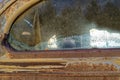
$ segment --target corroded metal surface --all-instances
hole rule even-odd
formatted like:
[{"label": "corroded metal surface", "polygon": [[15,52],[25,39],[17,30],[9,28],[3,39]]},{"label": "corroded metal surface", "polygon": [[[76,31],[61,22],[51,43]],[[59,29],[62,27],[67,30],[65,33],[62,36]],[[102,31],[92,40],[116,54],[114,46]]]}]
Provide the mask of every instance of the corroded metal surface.
[{"label": "corroded metal surface", "polygon": [[[7,18],[9,18],[9,16],[11,16],[16,10],[28,2],[32,0],[3,0],[0,2],[0,5],[1,6],[0,9],[3,9],[4,7],[6,10],[5,10],[5,15]],[[6,6],[9,6],[9,7],[6,7]],[[15,3],[14,3],[15,2]],[[9,5],[10,5],[10,6]],[[6,8],[5,7],[6,7]]]},{"label": "corroded metal surface", "polygon": [[[82,52],[72,51],[66,53],[70,53],[69,55],[67,54],[68,55],[62,54],[67,52],[61,52],[59,51],[54,61],[52,59],[51,63],[50,60],[44,59],[43,61],[38,59],[34,60],[28,60],[31,58],[43,58],[48,57],[46,58],[51,58],[55,57],[56,52],[41,52],[41,53],[39,56],[37,51],[37,54],[34,54],[34,52],[23,52],[23,54],[21,54],[21,52],[12,52],[8,50],[8,51],[13,54],[7,54],[10,58],[27,58],[27,60],[23,59],[19,60],[13,59],[8,59],[5,57],[1,57],[0,64],[0,79],[3,80],[27,80],[25,79],[32,80],[41,80],[39,79],[46,80],[80,80],[119,80],[120,72],[120,60],[118,56],[120,51],[118,50],[114,51],[104,50],[100,51],[98,50],[97,52],[93,50],[93,52],[89,51],[87,52],[86,50]],[[3,15],[2,13],[1,23],[2,27],[0,31],[2,34],[2,32],[4,25],[10,16],[14,14],[16,10],[27,3],[28,2],[32,0],[17,0],[14,4],[7,9]],[[114,57],[105,57],[105,56],[110,53],[110,55],[108,56],[117,55]],[[56,58],[61,58],[60,57],[62,58],[58,63]],[[70,59],[70,57],[73,57],[77,59]],[[84,53],[89,53],[87,54],[83,56]],[[91,58],[88,56],[92,55],[92,57]],[[73,53],[74,53],[77,55],[70,54]],[[63,58],[61,57],[65,56],[67,57]],[[99,56],[100,56],[103,55],[102,57],[98,57]],[[83,58],[78,58],[80,56]],[[88,57],[89,58],[84,58],[84,57]],[[95,58],[95,57],[97,57],[99,58]],[[15,54],[17,53],[17,55]],[[24,53],[25,55],[23,55]],[[24,56],[26,55],[26,57]],[[114,54],[111,54],[112,53]],[[66,58],[68,59],[65,59]]]},{"label": "corroded metal surface", "polygon": [[[32,80],[119,80],[119,77],[65,77],[55,76],[47,75],[33,74],[28,74],[24,75],[20,74],[22,75],[18,74],[19,75],[12,74],[11,76],[9,75],[4,75],[3,77],[3,74],[1,78],[0,76],[0,79],[7,80],[29,80],[27,79]],[[28,75],[29,75],[29,76],[28,77]],[[32,76],[31,77],[31,75],[32,75]]]},{"label": "corroded metal surface", "polygon": [[[15,62],[15,64],[10,65],[7,63],[5,63],[5,64],[0,66],[0,77],[1,75],[0,79],[11,80],[21,79],[24,80],[28,79],[31,80],[41,80],[39,79],[46,80],[62,80],[60,79],[67,80],[76,80],[74,79],[81,80],[113,80],[119,80],[120,73],[119,69],[115,64],[114,66],[114,62],[113,63],[109,63],[109,60],[110,62],[111,58],[95,58],[83,58],[81,59],[57,59],[60,60],[64,60],[65,62],[64,64],[62,61],[61,65],[55,64],[57,63],[52,64],[48,63],[49,64],[44,64],[44,60],[46,59],[43,59],[43,64],[41,64],[41,60],[40,59],[36,59],[39,64],[38,64],[23,66],[23,65],[28,63],[24,63],[24,58],[23,60],[19,60],[19,59],[15,61],[15,60],[14,59],[10,60],[10,59],[3,61],[0,60],[0,62],[4,63],[4,62],[8,62],[10,63],[12,61],[13,64]],[[16,63],[16,61],[21,62],[23,62],[22,66],[20,63]],[[113,61],[115,60],[113,58],[112,62]],[[29,62],[29,58],[28,61],[26,62]],[[31,58],[30,62],[32,60]],[[17,64],[17,66],[14,65]],[[118,58],[114,58],[116,59]],[[35,61],[34,63],[36,63]],[[32,62],[31,64],[33,64]]]},{"label": "corroded metal surface", "polygon": [[16,10],[17,10],[22,6],[26,4],[26,3],[30,1],[31,0],[18,0],[13,4],[11,4],[13,5],[9,7],[5,12],[6,19],[7,18],[8,18],[16,12]]},{"label": "corroded metal surface", "polygon": [[3,28],[4,28],[7,21],[8,21],[9,17],[11,17],[16,11],[17,10],[28,2],[32,0],[13,0],[7,1],[9,0],[5,0],[1,2],[1,9],[0,10],[1,10],[0,14],[1,12],[0,19],[0,32],[4,33],[3,32]]}]

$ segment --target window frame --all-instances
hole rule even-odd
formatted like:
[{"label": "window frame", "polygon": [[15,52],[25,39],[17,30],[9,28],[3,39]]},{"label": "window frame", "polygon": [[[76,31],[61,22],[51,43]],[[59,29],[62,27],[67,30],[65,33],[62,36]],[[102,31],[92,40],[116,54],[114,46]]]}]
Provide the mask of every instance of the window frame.
[{"label": "window frame", "polygon": [[[11,22],[10,19],[7,23],[6,30],[4,31],[5,35],[3,40],[2,43],[4,45],[10,56],[8,57],[15,58],[79,58],[83,57],[81,58],[86,57],[119,57],[120,55],[120,48],[106,48],[108,49],[103,48],[97,49],[99,48],[85,49],[80,49],[64,50],[48,50],[32,51],[18,51],[12,48],[9,44],[7,40],[8,36],[9,38],[9,33],[12,27],[12,26],[14,23],[19,17],[20,16],[29,9],[37,4],[38,4],[43,1],[45,0],[43,0],[39,1],[39,0],[35,2],[31,4],[31,3],[27,6],[25,7],[24,5],[21,9],[18,9],[18,13],[16,11],[16,14]],[[21,11],[20,13],[19,10]]]}]

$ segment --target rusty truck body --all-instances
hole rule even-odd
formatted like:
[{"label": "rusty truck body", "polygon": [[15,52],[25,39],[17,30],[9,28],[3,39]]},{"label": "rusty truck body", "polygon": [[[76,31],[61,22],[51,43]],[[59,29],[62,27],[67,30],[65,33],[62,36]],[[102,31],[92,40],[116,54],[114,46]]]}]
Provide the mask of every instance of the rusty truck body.
[{"label": "rusty truck body", "polygon": [[119,7],[120,1],[118,0],[103,0],[105,1],[99,0],[9,0],[9,1],[5,0],[0,2],[1,3],[0,18],[0,40],[1,44],[0,55],[1,53],[0,62],[0,79],[9,80],[40,80],[90,80],[119,80],[120,78],[120,32],[119,34],[120,28],[120,5]]}]

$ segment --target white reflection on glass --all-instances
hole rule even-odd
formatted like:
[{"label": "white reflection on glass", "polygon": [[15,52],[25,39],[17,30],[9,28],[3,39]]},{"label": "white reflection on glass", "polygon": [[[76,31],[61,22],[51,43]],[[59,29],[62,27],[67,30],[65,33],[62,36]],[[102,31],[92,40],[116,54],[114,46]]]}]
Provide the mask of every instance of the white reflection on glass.
[{"label": "white reflection on glass", "polygon": [[53,49],[58,48],[57,44],[57,40],[56,35],[52,36],[48,41],[48,48],[55,48]]},{"label": "white reflection on glass", "polygon": [[90,38],[91,36],[90,43],[91,47],[104,48],[115,48],[120,47],[120,34],[118,33],[111,33],[105,30],[103,30],[91,29],[90,32]]},{"label": "white reflection on glass", "polygon": [[26,31],[22,32],[22,35],[30,36],[32,34],[29,32]]},{"label": "white reflection on glass", "polygon": [[33,25],[26,19],[23,20],[31,27],[33,27]]}]

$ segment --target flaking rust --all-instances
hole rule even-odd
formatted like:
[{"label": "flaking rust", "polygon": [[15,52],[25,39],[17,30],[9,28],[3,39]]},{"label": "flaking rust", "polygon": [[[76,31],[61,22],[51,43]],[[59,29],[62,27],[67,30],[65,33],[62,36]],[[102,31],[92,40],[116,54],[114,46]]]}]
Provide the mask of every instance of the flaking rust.
[{"label": "flaking rust", "polygon": [[[120,59],[116,57],[115,58],[109,57],[91,57],[87,57],[91,55],[87,55],[86,54],[87,58],[82,57],[78,58],[69,58],[74,55],[69,56],[71,55],[70,54],[66,55],[66,57],[67,58],[57,58],[61,56],[62,51],[57,53],[59,53],[56,58],[52,58],[56,56],[52,55],[50,55],[44,56],[44,53],[45,52],[41,52],[43,55],[37,56],[36,55],[38,54],[34,54],[31,52],[29,52],[30,54],[28,54],[27,52],[23,53],[26,54],[24,55],[20,55],[21,57],[17,56],[23,52],[19,52],[19,54],[13,51],[14,53],[14,55],[10,55],[12,54],[12,51],[7,51],[7,53],[3,56],[0,59],[0,80],[119,80],[120,78]],[[11,0],[5,5],[4,5],[3,9],[0,9],[4,12],[2,13],[1,11],[1,15],[4,15],[5,20],[5,24],[11,16],[12,15],[20,8],[28,3],[29,2],[34,0]],[[69,51],[63,53],[65,54],[69,53],[73,54],[72,53],[76,51]],[[56,52],[51,52],[51,54],[56,54]],[[99,54],[103,52],[98,51],[98,55]],[[83,52],[88,53],[85,49]],[[31,35],[28,33],[23,33],[26,34]],[[39,40],[36,40],[36,42],[39,42]],[[49,51],[45,53],[49,54]],[[95,53],[95,51],[94,51],[90,53]],[[79,52],[76,52],[76,54],[79,54]],[[19,58],[17,59],[11,59],[13,58]],[[0,35],[0,39],[2,36],[3,35]],[[28,57],[27,59],[25,56],[26,55]],[[116,52],[119,53],[119,51]],[[64,55],[61,57],[65,56],[65,55]],[[31,54],[34,56],[30,55]],[[8,55],[7,57],[5,56]],[[35,58],[38,57],[40,58]],[[49,58],[44,58],[47,57]],[[3,25],[2,27],[4,27]],[[80,56],[82,56],[81,54]],[[104,50],[103,51],[104,53]],[[19,59],[20,58],[22,59]],[[32,59],[33,58],[35,59]]]}]

